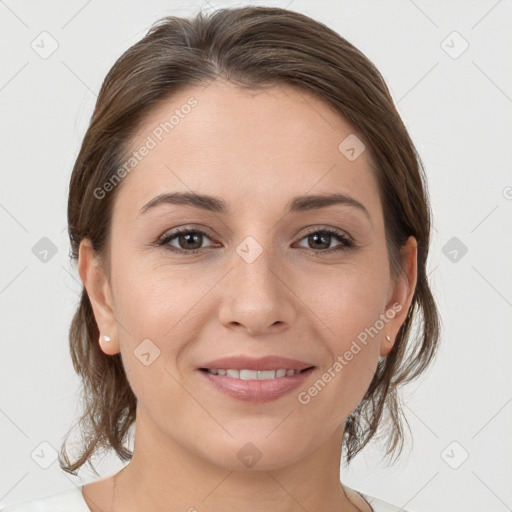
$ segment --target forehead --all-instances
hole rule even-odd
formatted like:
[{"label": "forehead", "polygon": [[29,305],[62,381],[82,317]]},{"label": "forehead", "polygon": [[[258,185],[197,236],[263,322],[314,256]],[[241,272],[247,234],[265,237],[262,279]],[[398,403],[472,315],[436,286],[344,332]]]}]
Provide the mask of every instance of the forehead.
[{"label": "forehead", "polygon": [[362,140],[361,135],[355,133],[354,127],[330,105],[312,93],[293,87],[281,85],[262,90],[244,90],[223,81],[217,81],[205,86],[191,87],[182,90],[160,104],[147,115],[132,142],[131,153],[138,153],[135,161],[133,156],[131,170],[123,180],[116,207],[126,215],[135,213],[127,210],[139,209],[155,196],[164,192],[190,191],[223,197],[234,208],[268,208],[276,202],[281,209],[289,197],[311,193],[316,194],[338,192],[346,193],[365,203],[367,209],[379,207],[378,190],[371,166],[370,152],[365,150],[354,160],[347,157],[339,145],[344,141]]}]

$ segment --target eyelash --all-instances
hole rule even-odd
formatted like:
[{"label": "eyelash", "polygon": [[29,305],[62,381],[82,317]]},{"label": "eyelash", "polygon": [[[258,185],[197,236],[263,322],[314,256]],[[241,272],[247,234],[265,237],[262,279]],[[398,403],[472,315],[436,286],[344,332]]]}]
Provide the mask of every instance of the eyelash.
[{"label": "eyelash", "polygon": [[[356,246],[354,242],[345,236],[342,232],[332,228],[323,228],[319,229],[313,230],[305,234],[299,241],[301,241],[305,238],[314,234],[327,234],[333,236],[345,245],[328,249],[306,249],[316,254],[325,253],[331,253],[348,250]],[[172,240],[182,234],[200,234],[210,238],[205,232],[198,229],[193,229],[184,227],[186,228],[178,228],[162,236],[156,243],[158,247],[167,245]],[[187,250],[170,246],[164,248],[176,253],[189,255],[196,254],[206,249],[204,248]]]}]

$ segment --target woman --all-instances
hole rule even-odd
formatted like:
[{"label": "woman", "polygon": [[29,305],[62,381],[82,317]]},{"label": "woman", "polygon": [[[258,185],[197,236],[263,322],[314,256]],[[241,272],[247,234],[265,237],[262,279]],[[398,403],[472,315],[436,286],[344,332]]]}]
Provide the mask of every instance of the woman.
[{"label": "woman", "polygon": [[[430,232],[430,210],[422,165],[379,72],[363,54],[329,28],[299,13],[278,8],[246,7],[198,15],[192,20],[168,16],[156,23],[145,37],[122,55],[105,79],[71,176],[68,207],[69,238],[84,290],[69,333],[74,367],[82,378],[85,410],[80,422],[84,443],[81,455],[71,463],[64,444],[59,464],[72,475],[100,449],[113,449],[128,464],[115,475],[32,502],[6,507],[5,512],[37,510],[124,511],[159,510],[344,511],[388,511],[400,509],[340,483],[341,454],[347,463],[387,426],[387,455],[399,455],[404,441],[397,388],[420,375],[433,360],[438,344],[440,320],[425,274]],[[136,420],[133,454],[124,444]],[[411,337],[414,317],[422,321],[421,333]]]}]

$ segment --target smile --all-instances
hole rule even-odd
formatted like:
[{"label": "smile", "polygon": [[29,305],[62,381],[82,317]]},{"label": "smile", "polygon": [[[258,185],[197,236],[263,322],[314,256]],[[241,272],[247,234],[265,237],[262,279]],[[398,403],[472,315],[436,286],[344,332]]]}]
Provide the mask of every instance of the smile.
[{"label": "smile", "polygon": [[240,401],[259,403],[269,402],[285,396],[304,384],[316,367],[312,366],[301,370],[286,369],[268,370],[230,369],[218,369],[200,368],[198,373],[204,377],[204,381],[209,388]]},{"label": "smile", "polygon": [[305,370],[284,369],[270,370],[228,369],[205,369],[209,374],[225,376],[236,379],[245,380],[264,380],[280,378],[292,376],[300,373]]}]

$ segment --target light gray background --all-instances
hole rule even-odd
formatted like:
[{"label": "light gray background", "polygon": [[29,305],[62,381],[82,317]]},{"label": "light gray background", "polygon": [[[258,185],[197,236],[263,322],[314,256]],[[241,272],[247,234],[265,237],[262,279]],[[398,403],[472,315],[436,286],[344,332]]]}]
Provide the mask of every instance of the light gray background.
[{"label": "light gray background", "polygon": [[[415,441],[396,466],[387,469],[376,446],[369,446],[342,475],[344,483],[416,512],[471,512],[512,510],[512,379],[511,375],[512,251],[512,175],[511,171],[512,101],[512,4],[510,0],[453,1],[285,0],[259,3],[297,10],[327,24],[363,51],[377,66],[387,82],[406,125],[426,165],[432,205],[435,218],[429,272],[443,320],[442,347],[433,369],[404,393],[405,408]],[[102,81],[117,56],[143,36],[150,24],[163,15],[195,15],[201,4],[167,1],[0,1],[0,174],[0,224],[1,228],[0,301],[2,355],[0,362],[0,505],[42,496],[97,478],[84,467],[77,479],[60,470],[54,454],[77,415],[79,382],[73,370],[68,349],[67,330],[81,287],[75,268],[69,263],[66,227],[66,205],[69,176]],[[43,31],[48,31],[60,46],[45,60],[30,47]],[[49,237],[58,252],[44,263],[31,250],[42,237]],[[108,455],[97,467],[104,477],[123,465]],[[247,2],[202,2],[204,9],[247,4]],[[451,243],[466,245],[468,252],[454,262]],[[464,39],[470,47],[455,59],[464,46]]]}]

